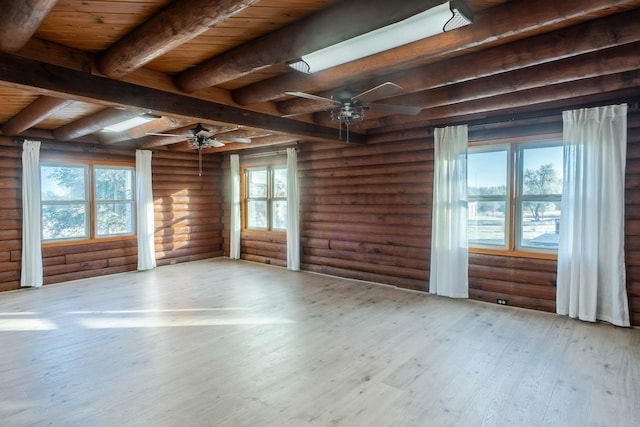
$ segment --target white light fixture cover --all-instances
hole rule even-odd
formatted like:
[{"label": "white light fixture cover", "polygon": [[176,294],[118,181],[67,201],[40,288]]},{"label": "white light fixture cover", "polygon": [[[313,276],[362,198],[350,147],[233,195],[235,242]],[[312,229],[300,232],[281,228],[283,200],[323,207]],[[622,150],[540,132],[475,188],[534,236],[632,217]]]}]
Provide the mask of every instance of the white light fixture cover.
[{"label": "white light fixture cover", "polygon": [[113,132],[119,132],[134,128],[138,126],[158,118],[160,117],[154,115],[148,114],[143,114],[143,115],[132,118],[103,128],[104,131]]},{"label": "white light fixture cover", "polygon": [[314,73],[320,71],[419,40],[447,31],[467,25],[471,23],[470,18],[464,16],[452,2],[447,2],[406,19],[339,43],[302,56],[300,60],[289,63],[290,67],[298,71],[306,73]]}]

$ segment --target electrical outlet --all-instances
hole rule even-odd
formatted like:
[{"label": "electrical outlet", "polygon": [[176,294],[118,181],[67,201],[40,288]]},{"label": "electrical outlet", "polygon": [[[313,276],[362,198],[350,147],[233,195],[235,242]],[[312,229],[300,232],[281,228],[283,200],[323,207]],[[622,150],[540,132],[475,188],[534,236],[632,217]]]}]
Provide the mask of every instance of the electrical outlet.
[{"label": "electrical outlet", "polygon": [[502,305],[507,305],[507,300],[505,299],[497,299],[497,304]]}]

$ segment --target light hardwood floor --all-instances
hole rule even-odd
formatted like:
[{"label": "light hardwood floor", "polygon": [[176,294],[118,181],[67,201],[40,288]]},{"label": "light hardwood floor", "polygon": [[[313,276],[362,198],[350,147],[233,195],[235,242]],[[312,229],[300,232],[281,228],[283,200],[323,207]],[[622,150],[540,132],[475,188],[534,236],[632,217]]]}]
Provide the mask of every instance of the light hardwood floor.
[{"label": "light hardwood floor", "polygon": [[215,259],[99,278],[0,294],[0,426],[303,426],[640,426],[640,330],[586,323],[550,314],[470,301],[453,300],[393,288],[245,262]]}]

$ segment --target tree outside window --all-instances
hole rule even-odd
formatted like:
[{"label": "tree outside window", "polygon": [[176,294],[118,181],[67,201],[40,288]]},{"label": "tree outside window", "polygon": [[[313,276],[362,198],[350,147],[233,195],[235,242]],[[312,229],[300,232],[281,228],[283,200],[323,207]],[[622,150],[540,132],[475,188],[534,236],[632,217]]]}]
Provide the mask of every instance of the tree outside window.
[{"label": "tree outside window", "polygon": [[[470,148],[468,154],[468,235],[470,247],[507,250],[544,251],[557,251],[559,239],[559,225],[562,184],[562,166],[563,150],[560,143],[532,143],[530,144],[508,144]],[[512,164],[516,171],[512,173]]]},{"label": "tree outside window", "polygon": [[135,227],[134,168],[121,166],[70,164],[45,164],[41,166],[42,241],[55,241],[84,239],[134,234]]},{"label": "tree outside window", "polygon": [[264,230],[285,231],[287,224],[287,169],[282,167],[264,167],[247,169],[244,176],[245,186],[245,228],[249,229]]}]

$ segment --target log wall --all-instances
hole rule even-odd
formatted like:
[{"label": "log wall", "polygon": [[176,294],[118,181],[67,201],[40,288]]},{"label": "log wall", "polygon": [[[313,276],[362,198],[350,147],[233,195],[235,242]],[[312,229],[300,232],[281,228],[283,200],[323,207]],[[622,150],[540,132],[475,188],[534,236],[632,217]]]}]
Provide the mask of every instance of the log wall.
[{"label": "log wall", "polygon": [[[424,291],[428,290],[433,166],[433,146],[432,129],[426,127],[370,135],[371,145],[304,144],[299,147],[298,160],[301,200],[302,270],[371,281]],[[509,305],[555,313],[556,260],[470,253],[470,298],[494,303],[503,298]],[[640,191],[640,112],[629,113],[629,140],[627,165],[626,226],[627,287],[633,325],[640,325]],[[561,138],[562,124],[560,114],[554,116],[470,127],[470,141],[482,142],[519,141],[541,141]],[[264,241],[250,233],[242,233],[242,258],[262,262],[287,254],[282,244]],[[228,237],[228,219],[226,214],[224,235]],[[224,252],[228,255],[228,241]]]},{"label": "log wall", "polygon": [[[222,244],[220,218],[221,181],[219,171],[220,156],[205,156],[203,177],[198,176],[198,160],[196,154],[156,151],[152,160],[152,172],[155,219],[155,247],[157,263],[161,265],[213,257],[222,255]],[[77,243],[51,244],[43,246],[44,285],[66,281],[136,270],[137,266],[137,243],[135,237],[126,237],[119,239],[109,239]],[[3,202],[0,207],[0,291],[19,289],[20,280],[22,237],[21,184],[21,146],[3,138],[0,142],[0,197]],[[41,149],[41,160],[96,160],[126,162],[135,165],[135,151],[128,149],[102,148],[83,144],[43,143]]]}]

